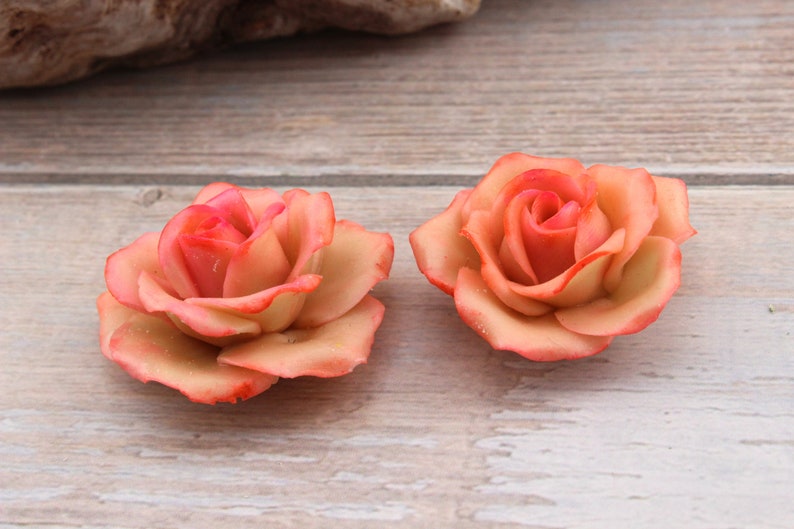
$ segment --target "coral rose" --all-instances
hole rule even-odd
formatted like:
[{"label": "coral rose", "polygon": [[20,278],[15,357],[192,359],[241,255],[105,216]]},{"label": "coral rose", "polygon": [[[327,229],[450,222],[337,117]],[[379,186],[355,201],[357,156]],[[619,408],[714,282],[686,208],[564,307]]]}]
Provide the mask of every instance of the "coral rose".
[{"label": "coral rose", "polygon": [[614,336],[638,332],[655,320],[680,283],[680,243],[696,233],[688,221],[688,198],[683,180],[652,176],[646,170],[596,165],[586,169],[580,162],[570,159],[549,159],[514,153],[500,158],[476,188],[460,191],[446,210],[411,233],[410,241],[420,271],[436,286],[453,297],[461,318],[496,349],[514,351],[537,362],[570,359],[596,354],[608,346]]},{"label": "coral rose", "polygon": [[388,277],[393,257],[393,242],[389,234],[368,232],[356,223],[336,219],[330,195],[294,189],[281,195],[272,189],[246,189],[223,183],[214,183],[201,190],[191,205],[174,216],[160,233],[147,233],[109,257],[104,271],[108,290],[96,300],[100,318],[100,341],[102,353],[141,381],[153,380],[179,390],[192,400],[205,403],[232,402],[259,394],[281,378],[308,375],[331,378],[348,373],[357,365],[366,362],[385,307],[368,293],[376,283]]}]

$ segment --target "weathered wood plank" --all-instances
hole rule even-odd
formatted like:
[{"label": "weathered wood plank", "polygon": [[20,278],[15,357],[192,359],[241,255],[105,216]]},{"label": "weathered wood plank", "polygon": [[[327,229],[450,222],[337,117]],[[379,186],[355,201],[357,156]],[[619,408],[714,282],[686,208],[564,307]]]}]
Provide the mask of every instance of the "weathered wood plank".
[{"label": "weathered wood plank", "polygon": [[282,381],[265,394],[235,406],[198,406],[162,386],[138,384],[98,352],[94,298],[103,288],[102,269],[105,256],[144,231],[157,229],[193,196],[193,187],[1,186],[0,190],[2,333],[0,337],[0,525],[73,528],[274,527],[352,527],[789,528],[794,515],[790,492],[794,487],[794,275],[792,246],[794,187],[696,187],[691,190],[693,223],[701,233],[684,245],[684,284],[658,322],[638,335],[620,338],[602,355],[572,363],[532,364],[510,353],[492,351],[457,319],[451,300],[427,284],[414,265],[406,239],[408,231],[446,206],[457,187],[340,187],[331,189],[340,216],[361,222],[371,229],[391,231],[398,245],[392,279],[376,288],[388,311],[369,364],[342,379]]},{"label": "weathered wood plank", "polygon": [[314,180],[315,185],[373,183],[468,183],[479,177],[498,156],[513,149],[549,156],[573,156],[588,162],[641,166],[698,183],[794,183],[794,48],[791,44],[794,4],[783,0],[630,2],[486,0],[479,15],[465,23],[394,39],[352,34],[323,34],[241,48],[176,66],[147,71],[113,73],[62,88],[0,94],[0,176],[1,180],[160,183],[200,183],[220,177],[228,179],[266,178],[272,184]]}]

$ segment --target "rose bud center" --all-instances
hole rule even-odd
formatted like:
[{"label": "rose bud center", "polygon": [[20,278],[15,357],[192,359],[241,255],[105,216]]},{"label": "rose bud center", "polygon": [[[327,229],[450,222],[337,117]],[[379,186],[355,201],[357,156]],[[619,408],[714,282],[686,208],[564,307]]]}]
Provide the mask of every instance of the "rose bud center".
[{"label": "rose bud center", "polygon": [[556,193],[545,191],[536,194],[534,198],[523,210],[521,217],[521,232],[527,256],[539,282],[544,282],[555,277],[575,263],[574,247],[576,238],[576,229],[581,209],[580,205],[574,201],[564,202]]}]

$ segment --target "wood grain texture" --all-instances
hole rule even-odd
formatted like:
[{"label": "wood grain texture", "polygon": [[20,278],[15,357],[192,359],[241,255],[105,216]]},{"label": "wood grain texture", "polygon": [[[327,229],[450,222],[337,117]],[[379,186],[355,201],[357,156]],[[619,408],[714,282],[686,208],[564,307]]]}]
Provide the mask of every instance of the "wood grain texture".
[{"label": "wood grain texture", "polygon": [[325,527],[746,528],[790,528],[794,513],[794,340],[794,270],[790,244],[794,187],[715,186],[691,188],[692,222],[701,233],[684,245],[684,284],[656,323],[642,333],[617,339],[607,351],[591,359],[538,365],[506,352],[495,352],[458,320],[451,299],[430,286],[414,267],[406,234],[447,204],[458,187],[341,186],[330,189],[340,216],[392,233],[397,244],[392,278],[375,289],[388,310],[369,363],[343,379],[282,381],[261,396],[237,405],[200,406],[161,386],[136,382],[99,354],[94,299],[103,288],[102,268],[105,256],[146,230],[155,230],[192,198],[196,187],[0,185],[2,327],[0,338],[0,527],[116,528]]},{"label": "wood grain texture", "polygon": [[0,93],[0,180],[15,182],[201,183],[221,177],[237,181],[255,177],[276,184],[458,184],[474,182],[501,153],[517,150],[548,156],[574,156],[587,162],[644,166],[658,173],[681,176],[691,183],[794,183],[794,47],[791,39],[794,3],[783,0],[734,1],[724,0],[688,1],[486,0],[479,14],[465,23],[393,39],[361,35],[328,33],[252,46],[153,71],[118,72],[57,89]]}]

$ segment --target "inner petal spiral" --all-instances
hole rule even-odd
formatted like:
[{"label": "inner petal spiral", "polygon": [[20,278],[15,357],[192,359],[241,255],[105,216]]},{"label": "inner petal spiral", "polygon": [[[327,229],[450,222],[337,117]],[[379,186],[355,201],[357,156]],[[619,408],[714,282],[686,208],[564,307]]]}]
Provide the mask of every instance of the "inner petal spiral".
[{"label": "inner petal spiral", "polygon": [[564,203],[556,193],[542,192],[537,195],[531,205],[523,209],[521,216],[521,232],[527,256],[540,284],[557,276],[575,263],[574,247],[576,238],[576,225],[581,207],[574,201]]}]

